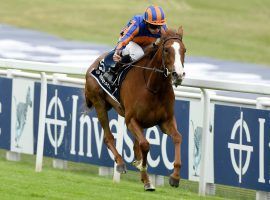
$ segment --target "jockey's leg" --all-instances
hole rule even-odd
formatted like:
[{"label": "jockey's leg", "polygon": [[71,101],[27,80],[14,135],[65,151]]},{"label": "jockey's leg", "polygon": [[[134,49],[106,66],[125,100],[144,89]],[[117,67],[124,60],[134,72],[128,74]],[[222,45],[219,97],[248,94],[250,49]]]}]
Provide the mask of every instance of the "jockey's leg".
[{"label": "jockey's leg", "polygon": [[[112,67],[107,71],[104,73],[103,77],[112,85],[113,85],[118,74],[119,74],[123,67],[122,68],[123,64],[121,63],[116,63],[114,67]],[[122,58],[129,57],[126,59],[130,58],[129,55],[126,56]]]},{"label": "jockey's leg", "polygon": [[129,55],[131,57],[132,61],[135,61],[142,57],[144,54],[144,52],[141,46],[134,42],[130,41],[128,45],[124,48],[122,52],[122,56]]},{"label": "jockey's leg", "polygon": [[[142,57],[144,54],[144,52],[142,48],[137,43],[130,41],[128,45],[122,50],[122,58],[120,62],[123,63],[124,63],[131,62],[127,60],[135,61]],[[114,80],[114,76],[115,78],[119,72],[120,71],[122,66],[120,63],[116,63],[115,66],[110,68],[109,71],[104,73],[104,78],[111,84],[113,84]]]},{"label": "jockey's leg", "polygon": [[180,186],[179,185],[180,177],[181,159],[181,151],[182,135],[178,132],[175,117],[173,117],[173,118],[163,123],[162,123],[160,127],[162,131],[170,136],[171,136],[175,146],[175,154],[174,169],[173,173],[170,175],[170,179],[169,181],[171,186],[176,187]]},{"label": "jockey's leg", "polygon": [[103,99],[95,100],[93,104],[96,110],[99,121],[104,131],[104,142],[111,151],[115,157],[115,160],[117,164],[117,169],[120,169],[119,173],[126,173],[126,167],[124,162],[121,156],[118,152],[115,146],[114,142],[114,138],[110,130],[108,116],[106,108],[106,106]]}]

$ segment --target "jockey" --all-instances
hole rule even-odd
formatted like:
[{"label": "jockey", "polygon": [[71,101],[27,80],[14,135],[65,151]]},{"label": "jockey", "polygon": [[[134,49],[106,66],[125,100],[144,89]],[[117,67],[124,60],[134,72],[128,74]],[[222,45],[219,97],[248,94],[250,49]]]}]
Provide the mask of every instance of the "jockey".
[{"label": "jockey", "polygon": [[[117,45],[115,48],[115,52],[113,56],[113,59],[116,63],[120,61],[123,56],[129,55],[132,61],[138,60],[140,58],[144,55],[144,49],[148,46],[154,43],[157,39],[161,37],[161,33],[166,31],[167,29],[164,11],[161,7],[157,6],[149,6],[143,15],[135,15],[128,23],[123,29],[120,33],[120,37]],[[115,67],[110,68],[110,70],[103,75],[111,84],[113,77],[117,74],[120,65],[115,64]]]}]

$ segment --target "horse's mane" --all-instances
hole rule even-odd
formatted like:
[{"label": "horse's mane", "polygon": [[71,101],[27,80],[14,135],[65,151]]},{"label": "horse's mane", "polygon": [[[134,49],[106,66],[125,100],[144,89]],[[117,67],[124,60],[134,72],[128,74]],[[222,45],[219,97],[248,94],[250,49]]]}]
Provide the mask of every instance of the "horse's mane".
[{"label": "horse's mane", "polygon": [[161,38],[162,39],[169,37],[176,37],[176,36],[180,37],[179,33],[175,30],[173,29],[168,29],[168,30],[162,33]]},{"label": "horse's mane", "polygon": [[175,30],[173,29],[169,29],[167,30],[163,32],[162,31],[161,38],[157,40],[158,41],[154,43],[151,47],[146,49],[145,52],[145,56],[152,58],[155,54],[159,48],[162,44],[165,39],[169,37],[179,37],[181,40],[182,36]]}]

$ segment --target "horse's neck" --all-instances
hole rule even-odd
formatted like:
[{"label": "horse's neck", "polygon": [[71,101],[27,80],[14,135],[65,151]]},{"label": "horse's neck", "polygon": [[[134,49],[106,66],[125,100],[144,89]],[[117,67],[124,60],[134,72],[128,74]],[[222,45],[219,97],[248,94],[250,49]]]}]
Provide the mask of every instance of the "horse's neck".
[{"label": "horse's neck", "polygon": [[[155,70],[150,71],[146,72],[146,84],[148,89],[153,92],[157,93],[159,92],[164,94],[165,91],[166,93],[166,88],[168,87],[170,80],[170,78],[169,77],[165,77],[163,73],[157,72],[153,71]],[[162,50],[160,47],[157,52],[155,54],[152,59],[149,63],[148,67],[155,68],[161,70],[163,70],[162,56]]]}]

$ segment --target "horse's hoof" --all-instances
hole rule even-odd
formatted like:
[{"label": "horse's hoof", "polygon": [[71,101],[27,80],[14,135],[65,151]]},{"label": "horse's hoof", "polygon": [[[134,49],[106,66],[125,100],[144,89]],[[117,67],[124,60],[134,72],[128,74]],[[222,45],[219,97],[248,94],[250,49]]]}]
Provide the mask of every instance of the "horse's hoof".
[{"label": "horse's hoof", "polygon": [[117,165],[116,168],[117,172],[122,173],[120,174],[124,174],[127,173],[127,169],[125,164],[119,164],[121,165]]},{"label": "horse's hoof", "polygon": [[179,185],[180,179],[176,179],[170,176],[169,180],[169,184],[173,187],[179,187]]},{"label": "horse's hoof", "polygon": [[144,183],[144,190],[147,191],[155,191],[155,189],[154,185],[150,183],[146,183],[145,185]]}]

